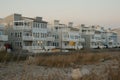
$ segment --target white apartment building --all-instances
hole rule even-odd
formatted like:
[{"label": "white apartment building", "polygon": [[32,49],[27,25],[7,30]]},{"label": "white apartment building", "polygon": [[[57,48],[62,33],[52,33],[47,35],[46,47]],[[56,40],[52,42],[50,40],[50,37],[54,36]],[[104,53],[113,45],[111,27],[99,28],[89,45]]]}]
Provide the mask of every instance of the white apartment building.
[{"label": "white apartment building", "polygon": [[120,47],[120,28],[116,28],[116,29],[111,30],[116,33],[117,33],[117,47]]},{"label": "white apartment building", "polygon": [[5,35],[5,27],[2,25],[0,25],[0,50],[2,50],[4,46],[4,45],[8,40],[8,35]]},{"label": "white apartment building", "polygon": [[60,24],[59,20],[54,20],[54,24],[52,26],[51,24],[53,35],[55,38],[55,42],[54,40],[53,46],[57,47],[56,48],[68,50],[73,49],[79,49],[83,48],[82,43],[86,41],[82,38],[81,39],[81,34],[79,33],[79,29],[77,28],[73,28],[73,24],[71,21],[68,25],[62,24]]},{"label": "white apartment building", "polygon": [[[102,48],[106,47],[109,48],[118,47],[120,43],[117,33],[113,30],[109,29],[104,29],[103,27],[97,26],[86,26],[83,24],[79,26],[75,27],[74,27],[72,22],[70,22],[66,25],[67,24],[61,24],[59,20],[54,20],[54,23],[49,25],[47,22],[42,19],[42,17],[37,17],[33,18],[25,17],[20,14],[13,14],[11,15],[6,17],[2,19],[0,19],[0,24],[3,24],[1,25],[0,26],[0,46],[2,46],[8,41],[9,44],[11,45],[13,49],[22,50],[27,50],[30,52],[36,53],[43,52],[49,52],[53,49],[56,48],[64,50],[78,49],[85,48]],[[8,35],[5,35],[6,34]]]},{"label": "white apartment building", "polygon": [[85,42],[84,47],[87,48],[105,48],[106,47],[111,48],[116,46],[117,42],[117,34],[116,33],[111,31],[112,30],[106,30],[102,27],[98,26],[90,26],[86,27],[85,25],[81,25],[80,28],[80,32],[82,33],[82,37],[85,38]]},{"label": "white apartment building", "polygon": [[[6,25],[8,31],[7,32],[9,33],[7,33],[9,37],[9,43],[12,45],[13,49],[17,49],[28,50],[30,52],[36,53],[48,51],[46,50],[51,49],[51,46],[47,46],[48,43],[53,40],[52,36],[48,35],[47,22],[42,20],[42,17],[38,17],[34,18],[24,17],[20,14],[14,14],[12,15],[11,15],[3,19],[3,23],[7,24],[7,27]],[[8,25],[10,23],[12,24],[10,25]]]},{"label": "white apartment building", "polygon": [[118,36],[117,33],[111,30],[112,29],[108,29],[103,32],[105,32],[103,38],[104,40],[105,38],[105,45],[109,48],[117,47],[118,45],[118,38],[117,40]]}]

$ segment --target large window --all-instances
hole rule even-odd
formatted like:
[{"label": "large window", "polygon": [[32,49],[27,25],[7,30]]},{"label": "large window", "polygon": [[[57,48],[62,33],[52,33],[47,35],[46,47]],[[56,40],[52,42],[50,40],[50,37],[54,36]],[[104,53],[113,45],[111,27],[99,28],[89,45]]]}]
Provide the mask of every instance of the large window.
[{"label": "large window", "polygon": [[0,35],[2,35],[2,31],[0,31]]}]

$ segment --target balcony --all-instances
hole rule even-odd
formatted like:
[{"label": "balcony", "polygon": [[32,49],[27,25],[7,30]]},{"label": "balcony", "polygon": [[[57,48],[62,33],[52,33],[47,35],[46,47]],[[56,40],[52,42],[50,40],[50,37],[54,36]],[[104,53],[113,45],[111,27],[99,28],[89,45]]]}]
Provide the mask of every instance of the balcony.
[{"label": "balcony", "polygon": [[43,52],[45,51],[41,48],[43,47],[38,46],[34,46],[30,45],[32,46],[23,46],[23,50],[28,50],[28,52],[38,53]]},{"label": "balcony", "polygon": [[106,41],[106,39],[102,39],[101,41],[105,43]]},{"label": "balcony", "polygon": [[45,46],[45,49],[47,50],[50,49],[48,50],[53,49],[56,47],[54,46]]},{"label": "balcony", "polygon": [[62,41],[70,41],[70,39],[68,38],[62,38]]},{"label": "balcony", "polygon": [[30,41],[34,40],[33,36],[23,36],[23,40],[28,41]]},{"label": "balcony", "polygon": [[95,33],[93,32],[82,32],[82,34],[87,35],[93,35]]},{"label": "balcony", "polygon": [[0,35],[0,41],[8,41],[8,35]]},{"label": "balcony", "polygon": [[85,39],[84,38],[80,38],[80,42],[85,42]]},{"label": "balcony", "polygon": [[13,29],[16,30],[32,30],[32,27],[30,26],[14,26]]},{"label": "balcony", "polygon": [[90,48],[94,48],[92,49],[97,48],[99,47],[95,45],[91,45]]},{"label": "balcony", "polygon": [[102,40],[100,39],[91,39],[91,42],[102,42]]},{"label": "balcony", "polygon": [[80,41],[81,42],[85,42],[85,39],[84,38],[76,39],[64,38],[62,38],[62,41],[72,41],[76,42]]},{"label": "balcony", "polygon": [[111,43],[115,41],[113,40],[109,40],[110,43],[111,41]]},{"label": "balcony", "polygon": [[46,40],[49,41],[54,41],[56,39],[53,37],[47,37]]},{"label": "balcony", "polygon": [[67,45],[68,46],[63,45],[62,48],[65,49],[75,49],[75,46],[71,46]]},{"label": "balcony", "polygon": [[91,42],[96,42],[96,40],[97,39],[93,38],[92,37]]}]

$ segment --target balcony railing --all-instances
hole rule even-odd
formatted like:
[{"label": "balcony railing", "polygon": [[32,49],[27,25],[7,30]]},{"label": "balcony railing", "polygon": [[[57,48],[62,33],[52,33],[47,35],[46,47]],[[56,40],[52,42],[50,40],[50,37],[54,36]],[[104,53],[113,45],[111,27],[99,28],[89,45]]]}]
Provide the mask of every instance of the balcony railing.
[{"label": "balcony railing", "polygon": [[0,35],[0,41],[8,41],[8,35]]},{"label": "balcony railing", "polygon": [[76,39],[64,38],[62,38],[62,41],[72,41],[79,42],[77,41],[84,42],[85,42],[85,39],[84,38]]},{"label": "balcony railing", "polygon": [[75,46],[68,46],[70,45],[64,46],[63,44],[62,48],[67,49],[75,49]]},{"label": "balcony railing", "polygon": [[91,39],[91,42],[96,42],[96,39]]},{"label": "balcony railing", "polygon": [[46,40],[49,41],[54,41],[56,39],[53,37],[47,37]]},{"label": "balcony railing", "polygon": [[114,42],[114,40],[109,40],[109,42]]},{"label": "balcony railing", "polygon": [[70,39],[68,38],[62,38],[62,41],[70,41]]},{"label": "balcony railing", "polygon": [[28,41],[30,41],[34,40],[33,36],[23,36],[23,40]]},{"label": "balcony railing", "polygon": [[100,39],[91,39],[91,42],[102,42],[102,40]]},{"label": "balcony railing", "polygon": [[80,38],[80,42],[85,42],[85,39],[84,38]]},{"label": "balcony railing", "polygon": [[67,49],[80,49],[84,47],[82,45],[76,46],[72,46],[66,45],[68,46],[63,45],[62,48]]},{"label": "balcony railing", "polygon": [[30,26],[14,26],[13,29],[18,30],[32,30],[32,27]]},{"label": "balcony railing", "polygon": [[90,35],[95,33],[93,32],[82,32],[82,34]]}]

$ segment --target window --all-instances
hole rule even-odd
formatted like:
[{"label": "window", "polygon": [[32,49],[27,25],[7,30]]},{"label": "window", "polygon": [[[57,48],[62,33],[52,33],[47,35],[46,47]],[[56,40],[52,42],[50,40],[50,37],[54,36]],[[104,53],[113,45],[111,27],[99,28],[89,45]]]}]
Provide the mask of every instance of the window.
[{"label": "window", "polygon": [[41,22],[41,28],[43,28],[43,24]]},{"label": "window", "polygon": [[11,36],[13,36],[13,33],[11,33]]},{"label": "window", "polygon": [[39,22],[38,24],[38,29],[39,27]]},{"label": "window", "polygon": [[14,22],[14,25],[17,26],[19,25],[18,22]]},{"label": "window", "polygon": [[2,35],[2,31],[0,31],[0,35]]},{"label": "window", "polygon": [[15,33],[15,37],[17,37],[17,33]]},{"label": "window", "polygon": [[33,33],[33,37],[35,37],[35,33]]},{"label": "window", "polygon": [[22,33],[20,31],[20,37],[22,37]]},{"label": "window", "polygon": [[58,27],[55,27],[56,30],[58,30]]}]

